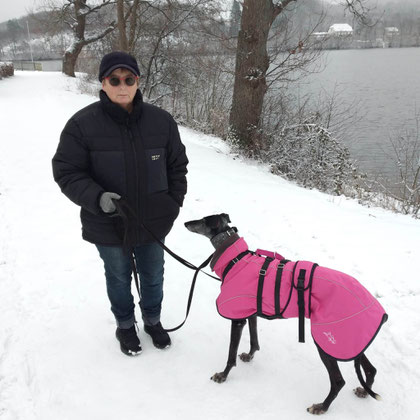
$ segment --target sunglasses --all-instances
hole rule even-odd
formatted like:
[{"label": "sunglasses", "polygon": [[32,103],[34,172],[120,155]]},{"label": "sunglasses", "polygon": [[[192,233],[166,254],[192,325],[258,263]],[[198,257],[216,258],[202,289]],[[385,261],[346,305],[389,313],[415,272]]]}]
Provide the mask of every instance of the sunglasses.
[{"label": "sunglasses", "polygon": [[127,77],[120,78],[116,76],[107,76],[109,77],[105,77],[105,79],[108,79],[111,86],[115,87],[120,85],[120,84],[123,80],[124,82],[127,86],[133,86],[136,82],[138,78],[138,76],[125,76]]}]

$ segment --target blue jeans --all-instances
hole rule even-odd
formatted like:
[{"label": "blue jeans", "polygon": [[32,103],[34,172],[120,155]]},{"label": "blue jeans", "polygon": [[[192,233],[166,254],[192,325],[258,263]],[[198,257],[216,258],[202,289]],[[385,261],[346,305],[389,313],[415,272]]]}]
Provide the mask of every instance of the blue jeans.
[{"label": "blue jeans", "polygon": [[[134,308],[135,308],[134,300],[131,290],[132,268],[130,256],[125,254],[121,247],[96,245],[100,255],[104,263],[107,291],[108,296],[111,303],[111,310],[115,317],[118,327],[123,328],[130,328],[135,322]],[[154,325],[160,321],[161,307],[163,296],[164,252],[157,242],[134,246],[135,259],[140,282],[140,305],[143,321],[147,325]]]}]

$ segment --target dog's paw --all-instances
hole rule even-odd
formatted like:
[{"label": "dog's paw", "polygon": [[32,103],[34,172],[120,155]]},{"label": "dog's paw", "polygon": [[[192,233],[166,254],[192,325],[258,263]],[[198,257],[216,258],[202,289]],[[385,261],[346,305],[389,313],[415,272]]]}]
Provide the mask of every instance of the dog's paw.
[{"label": "dog's paw", "polygon": [[240,360],[244,362],[249,362],[253,359],[253,355],[251,355],[248,353],[243,353],[239,355]]},{"label": "dog's paw", "polygon": [[357,397],[362,398],[367,398],[368,394],[366,390],[361,387],[357,387],[357,388],[353,390],[354,393]]},{"label": "dog's paw", "polygon": [[220,373],[215,373],[210,379],[218,383],[222,383],[226,381],[227,377],[223,372],[218,372]]},{"label": "dog's paw", "polygon": [[320,415],[325,413],[327,411],[323,408],[323,404],[321,403],[317,404],[313,404],[311,407],[307,408],[307,411],[312,414],[316,415]]}]

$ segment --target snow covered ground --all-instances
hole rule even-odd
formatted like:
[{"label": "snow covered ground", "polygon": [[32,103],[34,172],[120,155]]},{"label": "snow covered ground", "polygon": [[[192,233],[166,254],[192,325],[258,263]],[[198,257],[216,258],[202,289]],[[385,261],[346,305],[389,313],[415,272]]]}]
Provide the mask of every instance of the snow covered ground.
[{"label": "snow covered ground", "polygon": [[[52,177],[50,162],[64,124],[72,114],[96,99],[77,92],[77,82],[58,73],[16,72],[15,77],[0,81],[0,416],[4,420],[55,420],[168,419],[309,419],[306,407],[323,400],[329,390],[328,376],[307,330],[305,344],[297,343],[297,320],[271,321],[259,320],[261,350],[250,364],[239,362],[224,385],[209,381],[211,375],[225,367],[229,340],[229,322],[218,315],[215,306],[219,283],[203,275],[199,277],[189,319],[183,328],[172,335],[173,346],[165,351],[155,350],[149,337],[140,329],[143,352],[138,358],[129,358],[121,353],[114,335],[114,322],[106,295],[102,264],[94,246],[82,240],[77,207],[61,194]],[[420,221],[380,209],[363,207],[353,200],[303,189],[269,173],[268,168],[231,157],[225,144],[218,139],[181,127],[181,134],[190,159],[189,190],[182,212],[166,242],[170,247],[197,265],[213,252],[209,240],[186,231],[182,222],[220,212],[227,212],[252,249],[260,248],[278,251],[289,259],[306,259],[352,274],[377,296],[389,315],[389,320],[366,353],[379,371],[373,389],[383,397],[383,401],[359,400],[351,392],[358,384],[351,362],[340,364],[347,383],[326,416],[332,419],[417,419],[418,393],[420,389]],[[163,325],[171,328],[183,320],[192,273],[167,255]],[[248,334],[246,330],[239,351],[248,350]]]}]

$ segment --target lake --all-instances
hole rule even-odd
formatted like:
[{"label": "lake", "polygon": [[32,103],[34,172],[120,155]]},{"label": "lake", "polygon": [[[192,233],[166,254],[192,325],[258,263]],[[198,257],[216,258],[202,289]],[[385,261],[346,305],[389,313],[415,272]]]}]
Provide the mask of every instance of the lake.
[{"label": "lake", "polygon": [[397,171],[389,155],[393,153],[389,137],[394,137],[406,131],[415,131],[417,126],[416,115],[420,117],[420,48],[403,48],[399,49],[370,49],[327,51],[321,59],[326,67],[321,73],[312,74],[298,84],[301,93],[310,92],[316,96],[323,90],[330,94],[336,89],[339,93],[338,98],[339,106],[348,107],[357,112],[358,116],[352,122],[346,136],[343,140],[346,144],[362,170],[393,177]]}]

